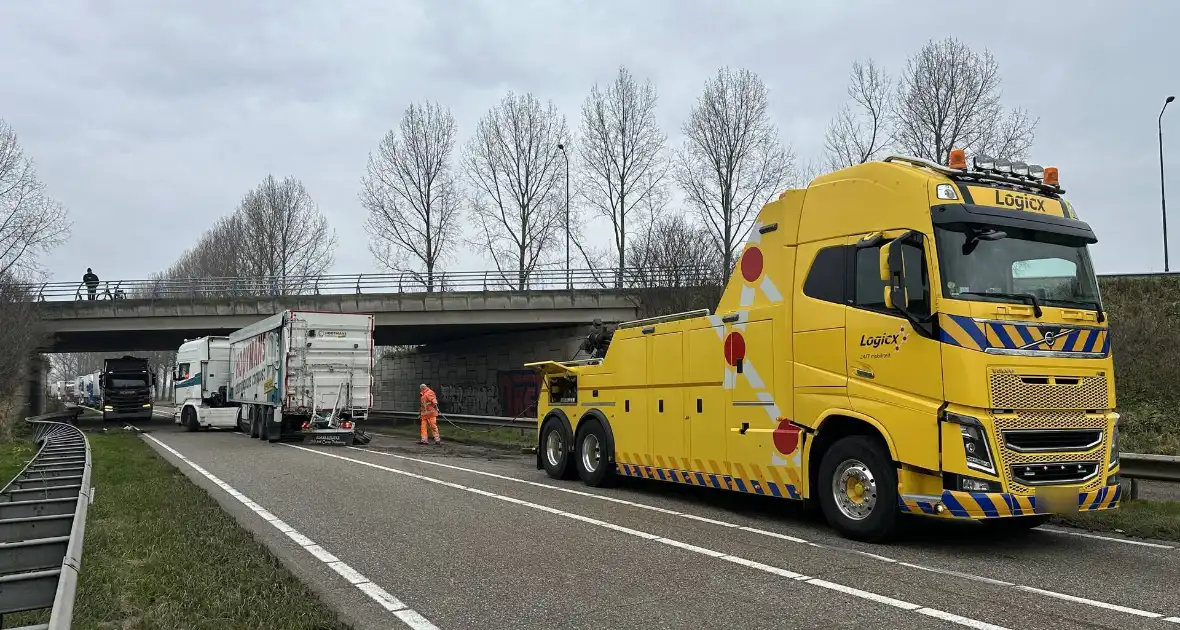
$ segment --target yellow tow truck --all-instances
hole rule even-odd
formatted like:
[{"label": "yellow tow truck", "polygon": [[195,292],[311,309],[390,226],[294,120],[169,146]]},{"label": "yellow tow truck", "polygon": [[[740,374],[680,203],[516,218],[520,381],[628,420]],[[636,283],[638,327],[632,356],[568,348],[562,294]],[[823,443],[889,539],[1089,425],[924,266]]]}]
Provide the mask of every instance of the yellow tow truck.
[{"label": "yellow tow truck", "polygon": [[849,538],[880,542],[895,532],[904,514],[978,520],[990,526],[1013,529],[1036,527],[1054,513],[1116,509],[1120,499],[1117,416],[1108,326],[1087,246],[1097,238],[1062,196],[1058,170],[977,155],[969,168],[964,151],[954,150],[947,166],[896,156],[843,169],[817,178],[804,189],[789,190],[762,208],[714,314],[704,310],[621,323],[590,360],[529,363],[544,376],[538,403],[538,466],[555,478],[579,477],[590,486],[608,484],[617,474],[818,503],[830,524]]}]

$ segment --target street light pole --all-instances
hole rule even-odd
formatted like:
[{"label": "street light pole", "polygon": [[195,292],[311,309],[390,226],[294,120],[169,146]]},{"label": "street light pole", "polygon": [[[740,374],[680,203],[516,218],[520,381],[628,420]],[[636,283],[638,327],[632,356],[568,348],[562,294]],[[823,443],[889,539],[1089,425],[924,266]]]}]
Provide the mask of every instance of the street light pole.
[{"label": "street light pole", "polygon": [[1161,204],[1163,235],[1165,272],[1169,272],[1168,240],[1167,235],[1166,209],[1165,178],[1163,152],[1162,117],[1167,106],[1175,100],[1175,96],[1168,96],[1161,110],[1157,123],[1159,135],[1159,145],[1161,196]]},{"label": "street light pole", "polygon": [[569,158],[563,143],[559,143],[557,146],[564,156],[565,162],[565,241],[567,286],[567,290],[572,290],[572,278],[570,256],[570,206],[569,167]]}]

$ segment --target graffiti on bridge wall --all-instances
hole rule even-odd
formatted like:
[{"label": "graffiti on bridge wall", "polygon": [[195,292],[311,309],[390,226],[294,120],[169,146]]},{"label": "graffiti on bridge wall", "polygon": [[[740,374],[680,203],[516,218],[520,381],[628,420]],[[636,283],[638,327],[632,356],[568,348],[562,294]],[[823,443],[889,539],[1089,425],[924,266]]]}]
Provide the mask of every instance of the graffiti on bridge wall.
[{"label": "graffiti on bridge wall", "polygon": [[442,384],[438,390],[440,409],[443,413],[451,413],[469,415],[488,415],[513,417],[530,415],[536,402],[540,385],[540,375],[531,370],[502,370],[497,372],[497,380],[495,384]]},{"label": "graffiti on bridge wall", "polygon": [[530,409],[536,405],[540,383],[540,375],[532,370],[502,370],[497,373],[501,405],[501,411],[500,415],[508,417],[535,416],[535,409]]}]

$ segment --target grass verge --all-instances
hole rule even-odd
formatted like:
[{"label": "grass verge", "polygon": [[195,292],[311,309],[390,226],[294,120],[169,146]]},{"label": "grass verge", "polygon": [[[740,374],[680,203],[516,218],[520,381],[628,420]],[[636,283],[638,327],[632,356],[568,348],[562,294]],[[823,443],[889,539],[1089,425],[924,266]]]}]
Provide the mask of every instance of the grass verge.
[{"label": "grass verge", "polygon": [[[229,628],[346,629],[333,613],[209,496],[135,435],[88,435],[92,447],[96,493],[87,521],[83,562],[74,616],[73,628],[149,628],[224,629]],[[6,628],[33,620],[4,619]]]},{"label": "grass verge", "polygon": [[0,488],[4,487],[11,480],[24,468],[26,464],[36,453],[36,447],[30,440],[16,439],[10,442],[0,443]]},{"label": "grass verge", "polygon": [[1098,532],[1118,533],[1134,537],[1176,541],[1180,541],[1180,502],[1174,501],[1137,499],[1124,501],[1117,510],[1069,515],[1058,515],[1053,518],[1054,524]]},{"label": "grass verge", "polygon": [[[440,421],[440,434],[444,441],[466,444],[501,447],[518,451],[522,447],[531,447],[536,445],[536,433],[534,429],[501,428],[483,428],[476,426],[459,428]],[[370,432],[397,437],[420,438],[420,429],[419,425],[401,424],[402,425],[366,427]]]}]

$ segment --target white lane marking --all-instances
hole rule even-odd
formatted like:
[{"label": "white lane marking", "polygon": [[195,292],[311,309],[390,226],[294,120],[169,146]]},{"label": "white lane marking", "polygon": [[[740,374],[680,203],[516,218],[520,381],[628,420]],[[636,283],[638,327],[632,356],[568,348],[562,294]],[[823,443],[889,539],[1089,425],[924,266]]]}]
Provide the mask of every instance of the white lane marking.
[{"label": "white lane marking", "polygon": [[344,578],[359,590],[388,611],[392,613],[413,630],[438,630],[438,628],[421,615],[410,609],[402,602],[372,582],[366,577],[284,522],[217,477],[195,463],[179,452],[149,434],[143,436],[154,442],[220,487],[227,490],[234,498],[253,511],[308,552]]},{"label": "white lane marking", "polygon": [[[1138,614],[1143,613],[1156,617],[1164,615],[1090,599],[1079,598],[1063,593],[1028,587],[1013,583],[973,574],[903,562],[885,556],[853,549],[811,542],[794,536],[698,516],[637,502],[494,473],[380,451],[349,447],[353,450],[381,455],[394,458],[552,490],[574,495],[594,498],[614,503],[715,524],[721,526],[843,553],[851,553],[889,563],[894,563],[911,568],[989,584],[996,586],[1014,588],[1101,608]],[[1053,529],[1038,528],[1038,531],[1070,534],[1107,539],[1103,537]],[[1147,546],[1163,546],[1150,543],[1141,543],[1110,538],[1119,542],[1133,542]]]},{"label": "white lane marking", "polygon": [[1173,623],[1180,624],[1180,617],[1168,617],[1163,620],[1169,622]]},{"label": "white lane marking", "polygon": [[1019,585],[1015,588],[1022,590],[1041,594],[1071,602],[1080,603],[1116,611],[1138,616],[1149,618],[1159,618],[1164,616],[1161,614],[1107,603],[1080,597],[1063,594],[1027,586]]},{"label": "white lane marking", "polygon": [[430,483],[459,489],[479,495],[610,529],[698,554],[781,576],[862,599],[887,605],[907,611],[917,612],[969,627],[988,630],[1005,630],[1004,626],[999,626],[901,600],[816,578],[809,577],[781,568],[755,562],[744,558],[607,522],[536,503],[442,480],[424,475],[291,444],[285,446],[314,454],[384,471]]},{"label": "white lane marking", "polygon": [[1049,528],[1041,526],[1036,530],[1055,534],[1068,535],[1119,543],[1145,547],[1171,550],[1176,548],[1175,546],[1115,537],[1098,535],[1089,533],[1071,531],[1055,528]]}]

